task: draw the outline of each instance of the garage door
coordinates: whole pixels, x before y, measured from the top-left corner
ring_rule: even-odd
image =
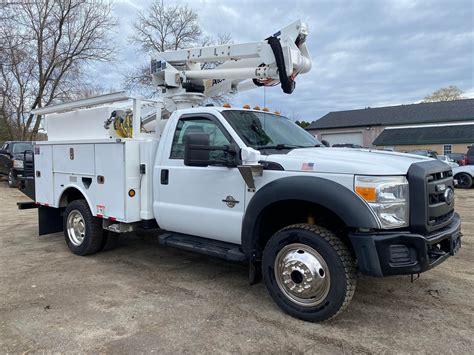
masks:
[[[344,133],[331,133],[321,134],[322,140],[327,140],[331,145],[336,144],[340,144],[347,143],[356,144],[362,146],[363,146],[363,137],[361,132],[348,132]]]

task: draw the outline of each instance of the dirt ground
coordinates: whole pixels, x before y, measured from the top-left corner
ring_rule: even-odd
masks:
[[[116,248],[90,257],[73,256],[68,250],[61,233],[38,237],[36,210],[17,211],[15,202],[27,199],[15,189],[9,189],[2,180],[0,186],[0,352],[22,353],[27,352],[103,352],[107,353],[172,352],[212,352],[377,353],[384,352],[469,353],[474,347],[474,191],[457,190],[456,206],[463,218],[463,246],[459,253],[411,284],[408,276],[379,279],[360,276],[352,304],[337,319],[321,324],[312,324],[297,320],[283,313],[272,301],[262,283],[250,287],[247,282],[247,272],[244,266],[158,246],[154,235],[123,237]]]

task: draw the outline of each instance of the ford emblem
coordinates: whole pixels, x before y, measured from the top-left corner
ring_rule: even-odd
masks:
[[[454,190],[450,187],[446,189],[444,193],[444,199],[447,204],[451,204],[454,200]]]

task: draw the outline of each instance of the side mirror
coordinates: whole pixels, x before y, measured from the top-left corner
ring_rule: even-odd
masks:
[[[11,155],[8,151],[4,150],[0,150],[0,154],[5,155],[11,156]]]
[[[329,147],[330,147],[330,143],[326,140],[322,140],[321,142],[324,146]]]
[[[201,133],[192,133],[187,135],[186,135],[184,139],[185,143],[184,156],[184,164],[187,166],[199,166],[204,167],[209,165],[209,146],[210,148],[209,139],[209,134]]]
[[[192,133],[185,136],[184,163],[187,166],[196,166],[205,167],[211,165],[219,165],[229,167],[236,167],[239,163],[238,155],[239,151],[239,147],[235,144],[230,144],[222,146],[211,146],[209,142],[209,134],[203,133]],[[211,159],[210,154],[211,151],[219,151],[223,153],[222,158],[216,159]]]

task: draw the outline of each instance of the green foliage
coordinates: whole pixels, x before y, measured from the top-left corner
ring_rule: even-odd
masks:
[[[304,129],[308,127],[310,124],[310,122],[305,121],[301,121],[297,120],[296,122],[295,120],[295,123]]]

